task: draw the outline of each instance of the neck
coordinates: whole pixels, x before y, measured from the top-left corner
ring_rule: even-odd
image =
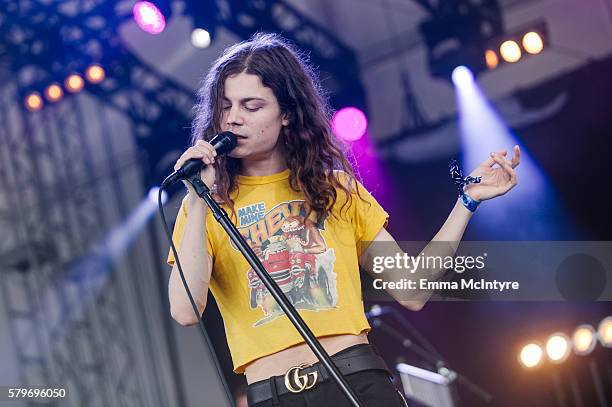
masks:
[[[264,158],[243,158],[241,161],[241,165],[240,174],[247,176],[265,176],[278,173],[288,168],[286,162],[284,154],[280,151],[276,150],[276,151]]]

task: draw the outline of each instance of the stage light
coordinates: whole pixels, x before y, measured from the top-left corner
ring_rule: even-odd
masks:
[[[546,345],[546,352],[548,357],[551,361],[556,363],[560,363],[567,359],[570,353],[571,349],[571,344],[569,339],[566,334],[560,333],[555,333],[548,338]]]
[[[576,328],[572,336],[573,347],[576,354],[581,355],[586,355],[592,352],[596,344],[596,340],[595,331],[593,327],[589,325],[585,324]]]
[[[426,47],[428,65],[432,76],[449,80],[454,68],[461,65],[469,67],[475,77],[482,72],[488,70],[483,56],[483,52],[490,40],[503,35],[503,21],[501,8],[497,1],[479,1],[477,6],[474,1],[461,0],[452,6],[447,7],[443,6],[429,17],[418,24]]]
[[[37,111],[41,109],[43,105],[43,100],[41,96],[36,92],[31,92],[25,99],[25,106],[28,110],[32,112]]]
[[[527,53],[532,54],[538,54],[543,50],[544,46],[542,38],[538,33],[532,31],[525,34],[522,39],[522,43],[523,47]]]
[[[521,50],[518,44],[515,41],[509,40],[502,43],[500,47],[500,53],[503,59],[507,62],[513,63],[518,61],[522,55]]]
[[[487,49],[485,53],[485,58],[486,64],[489,69],[495,69],[499,64],[499,59],[495,51],[491,50],[492,49]]]
[[[58,287],[63,296],[62,300],[65,305],[65,312],[49,314],[48,310],[40,309],[35,317],[37,321],[46,318],[56,328],[59,335],[69,333],[73,322],[94,305],[98,298],[104,293],[113,272],[117,271],[116,265],[133,245],[147,225],[155,216],[158,207],[155,187],[130,212],[127,217],[114,226],[104,238],[96,242],[87,252],[67,266],[65,271],[59,276],[52,289],[48,287],[40,292],[41,304],[55,303]],[[75,284],[82,284],[86,291],[84,296],[80,291],[74,291]],[[150,195],[155,195],[155,200],[150,199]],[[167,196],[161,196],[165,202]]]
[[[472,73],[470,69],[465,66],[457,66],[452,72],[452,80],[455,86],[466,86],[473,82],[474,78]]]
[[[526,368],[533,368],[539,365],[542,361],[543,352],[541,347],[535,343],[531,343],[524,346],[521,351],[519,357],[519,362]]]
[[[348,107],[341,109],[334,114],[332,121],[332,126],[334,134],[343,139],[349,141],[354,141],[360,139],[365,133],[367,129],[367,119],[364,113],[360,110],[354,107]]]
[[[159,187],[152,187],[149,191],[147,195],[148,198],[152,203],[157,204],[158,202]],[[164,191],[166,190],[162,191],[162,204],[166,203],[168,199],[168,195],[166,191]]]
[[[612,316],[608,316],[600,322],[598,329],[598,337],[600,342],[604,347],[608,348],[612,347]]]
[[[133,16],[138,26],[144,31],[150,34],[155,35],[160,34],[165,28],[166,23],[164,15],[162,13],[156,5],[150,2],[144,1],[138,1],[133,7]]]
[[[76,93],[82,90],[84,86],[84,81],[82,77],[80,75],[76,74],[71,74],[65,79],[64,84],[67,91],[71,93]]]
[[[86,78],[90,83],[95,84],[102,82],[105,78],[105,71],[100,65],[94,64],[89,66],[86,70],[85,74]]]
[[[207,48],[214,42],[216,29],[218,27],[221,14],[218,9],[216,1],[188,1],[185,5],[184,15],[192,17],[192,25],[193,29],[191,33],[191,43],[196,48]]]
[[[63,90],[62,89],[58,84],[54,83],[53,83],[46,88],[44,93],[47,100],[51,102],[56,102],[62,99],[64,94]]]
[[[206,48],[210,46],[211,42],[211,37],[209,32],[204,29],[200,28],[195,28],[191,34],[191,41],[193,46],[197,48]]]

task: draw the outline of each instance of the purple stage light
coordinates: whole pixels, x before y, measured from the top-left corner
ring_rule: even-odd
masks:
[[[332,127],[335,135],[347,141],[354,141],[360,139],[365,133],[367,129],[367,119],[364,113],[360,110],[354,107],[347,107],[342,109],[341,109],[334,114],[332,121]]]
[[[164,15],[161,12],[153,3],[145,1],[139,1],[132,7],[133,15],[136,22],[141,29],[149,34],[156,35],[162,32],[165,28],[166,23]]]

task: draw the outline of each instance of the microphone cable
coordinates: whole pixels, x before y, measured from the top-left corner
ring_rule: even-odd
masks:
[[[177,251],[172,238],[172,234],[167,223],[164,212],[162,201],[162,191],[166,188],[162,185],[159,189],[158,194],[158,203],[159,211],[167,238],[170,243],[171,249],[175,259],[179,274],[188,296],[190,302],[197,318],[201,333],[208,348],[210,354],[213,360],[218,374],[220,378],[231,407],[236,407],[235,402],[224,375],[218,358],[215,352],[210,338],[207,332],[201,316],[198,311],[197,307],[187,283],[182,269]]]

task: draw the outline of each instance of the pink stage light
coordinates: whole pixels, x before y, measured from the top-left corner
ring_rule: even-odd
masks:
[[[134,5],[132,10],[135,21],[142,30],[150,34],[156,35],[164,31],[166,23],[164,15],[161,12],[153,3],[145,1],[139,1]]]
[[[334,114],[332,121],[332,128],[335,135],[347,141],[354,141],[360,139],[366,132],[368,123],[365,114],[360,110],[354,107],[347,107],[341,109]]]

